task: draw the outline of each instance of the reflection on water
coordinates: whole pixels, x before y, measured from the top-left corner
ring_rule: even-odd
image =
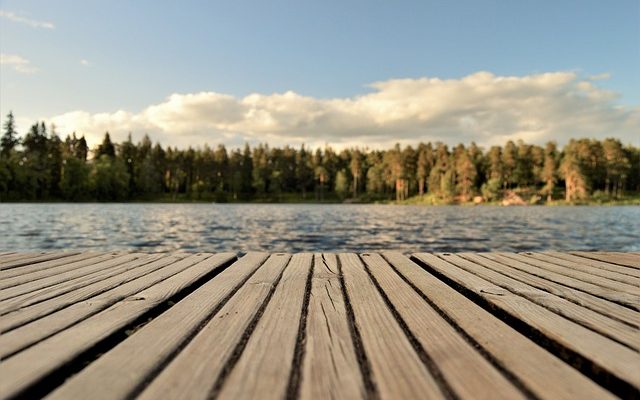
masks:
[[[405,251],[535,251],[552,249],[559,250],[610,250],[625,251],[640,250],[640,207],[490,207],[428,207],[372,205],[261,205],[253,204],[231,205],[209,204],[0,204],[0,250],[83,249],[136,249],[142,251],[166,251],[180,249],[190,251],[240,251],[259,250],[296,252],[305,251],[358,251],[391,249]]]

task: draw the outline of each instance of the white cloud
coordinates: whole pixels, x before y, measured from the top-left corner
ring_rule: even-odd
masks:
[[[32,65],[30,61],[18,55],[12,54],[6,54],[2,53],[4,54],[0,54],[0,65],[6,65],[11,67],[17,72],[26,74],[30,74],[34,73],[38,71],[38,69]]]
[[[589,79],[595,81],[604,80],[608,80],[611,78],[611,74],[609,73],[600,73],[602,74],[597,74],[589,76]]]
[[[570,137],[617,137],[626,142],[637,143],[640,130],[640,109],[618,106],[616,94],[597,86],[593,80],[580,78],[573,72],[557,72],[523,76],[496,76],[487,72],[479,72],[459,79],[422,78],[418,79],[394,79],[370,84],[372,92],[348,98],[319,99],[291,92],[268,94],[252,94],[242,98],[213,92],[173,94],[160,103],[149,106],[140,112],[122,111],[94,114],[83,111],[75,111],[50,118],[62,132],[75,131],[86,134],[92,143],[97,143],[107,129],[119,141],[131,130],[138,138],[145,132],[165,144],[183,147],[207,143],[224,143],[230,145],[240,145],[244,142],[267,142],[275,145],[304,143],[315,146],[331,143],[338,146],[361,145],[372,147],[389,146],[396,142],[441,141],[452,144],[475,141],[482,145],[501,144],[510,139],[541,143],[552,139],[564,144]]]
[[[40,21],[21,16],[9,11],[0,10],[0,16],[11,21],[24,24],[34,28],[54,29],[56,27],[53,23],[45,21]]]
[[[89,61],[85,59],[81,59],[80,62],[81,65],[84,66],[89,66],[90,64],[90,62]]]

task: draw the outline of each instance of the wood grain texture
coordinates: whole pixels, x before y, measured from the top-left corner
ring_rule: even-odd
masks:
[[[636,350],[640,350],[640,330],[637,328],[608,317],[602,313],[598,313],[588,308],[575,304],[560,296],[553,294],[553,288],[548,291],[538,289],[536,286],[545,286],[541,284],[528,285],[534,279],[526,277],[520,277],[517,271],[499,263],[474,254],[463,253],[459,255],[437,255],[447,261],[459,267],[527,299],[556,313],[628,346]],[[635,317],[640,323],[640,313],[635,313]],[[600,298],[593,301],[605,303]]]
[[[417,257],[432,268],[501,311],[523,323],[543,336],[549,341],[573,352],[586,360],[590,360],[596,369],[604,371],[613,379],[626,383],[629,387],[640,388],[640,376],[635,371],[640,370],[640,354],[584,327],[554,313],[549,310],[503,288],[489,281],[462,269],[434,255],[425,253],[417,253]]]
[[[609,276],[617,279],[623,279],[627,282],[635,286],[640,286],[640,270],[636,270],[602,262],[598,264],[576,257],[574,260],[562,258],[550,253],[532,253],[528,252],[521,254],[531,258],[549,262],[559,265],[565,266],[569,268],[580,269],[586,272],[600,275],[600,273],[606,274],[610,274]]]
[[[307,331],[300,392],[300,398],[307,400],[328,398],[335,399],[351,399],[366,398],[366,391],[357,358],[349,327],[348,318],[340,280],[336,254],[314,254],[314,266],[307,321]]]
[[[66,287],[80,287],[85,285],[87,281],[98,279],[99,280],[108,275],[125,267],[127,262],[140,258],[147,258],[151,256],[138,253],[114,258],[113,256],[107,255],[96,258],[95,262],[79,262],[83,264],[80,268],[74,268],[73,263],[70,270],[39,278],[27,276],[27,281],[3,289],[0,293],[0,304],[3,306],[8,303],[19,303],[21,299],[29,299],[37,296],[37,294],[44,292],[49,292]],[[18,306],[23,307],[30,303]],[[3,308],[0,312],[4,312]]]
[[[429,361],[460,399],[524,399],[525,395],[514,386],[470,344],[446,321],[405,282],[393,270],[379,254],[363,254],[362,259],[394,308],[398,312],[410,331],[416,338],[429,357]]]
[[[582,257],[594,259],[602,261],[636,269],[640,269],[640,256],[629,254],[618,253],[608,252],[571,252],[571,253]]]
[[[640,328],[640,314],[636,311],[621,305],[579,290],[524,272],[520,269],[516,269],[488,258],[484,253],[479,254],[467,253],[459,253],[458,255],[478,264],[502,273],[527,284],[566,299],[572,302],[600,313],[610,318],[627,323],[630,327]]]
[[[340,254],[339,258],[346,288],[347,296],[353,310],[356,326],[362,341],[362,345],[370,363],[371,371],[378,395],[382,398],[394,399],[417,398],[445,398],[441,386],[429,372],[414,350],[409,340],[371,281],[359,257],[354,254]]]
[[[154,399],[158,396],[173,399],[187,398],[204,399],[210,398],[216,382],[227,368],[230,359],[237,356],[237,345],[246,340],[248,335],[247,330],[258,316],[262,305],[269,301],[269,297],[280,280],[291,258],[289,254],[272,255],[266,262],[232,297],[185,348],[140,395],[140,399]]]
[[[29,259],[48,254],[52,254],[49,252],[40,251],[42,252],[17,252],[11,253],[1,257],[0,262],[0,266],[8,263],[13,261]],[[0,274],[4,273],[7,271],[0,268]]]
[[[554,282],[579,290],[624,306],[636,310],[640,310],[640,298],[636,295],[624,292],[620,292],[611,288],[582,280],[566,275],[550,271],[528,264],[523,263],[494,253],[482,253],[483,257],[500,262],[508,266],[550,281]]]
[[[78,252],[59,252],[55,253],[47,253],[30,256],[24,258],[20,258],[16,260],[5,262],[0,263],[0,271],[23,266],[34,264],[51,260],[63,258],[72,256],[80,253]]]
[[[64,289],[59,292],[55,289],[39,294],[41,297],[29,299],[30,305],[22,307],[21,303],[13,310],[2,317],[0,321],[0,332],[5,332],[45,316],[76,303],[82,301],[116,287],[153,271],[162,266],[162,263],[158,264],[153,262],[163,257],[160,255],[151,255],[136,259],[127,263],[127,271],[87,285],[81,285],[71,290]]]
[[[625,280],[623,276],[611,273],[602,273],[585,271],[572,268],[568,268],[544,261],[532,259],[519,254],[511,253],[496,253],[496,257],[507,258],[544,269],[556,273],[571,277],[579,280],[615,290],[620,292],[624,292],[633,295],[638,299],[640,295],[640,287],[630,284],[628,279]],[[621,281],[613,278],[623,279]]]
[[[64,267],[69,264],[79,261],[106,254],[106,252],[83,252],[76,255],[29,265],[9,269],[0,271],[0,282],[3,283],[3,287],[10,285],[4,285],[4,280],[16,277],[23,276],[32,273],[47,270],[51,270],[51,274],[55,274],[55,267]],[[119,254],[116,252],[108,252],[114,256]]]
[[[80,254],[62,259],[54,260],[28,266],[14,268],[6,271],[0,278],[0,289],[3,289],[39,280],[48,277],[55,276],[74,269],[89,266],[109,258],[114,258],[118,255],[115,253],[108,253],[90,252]]]
[[[562,361],[533,342],[431,274],[426,271],[402,254],[392,252],[383,254],[390,264],[418,291],[427,298],[467,335],[503,367],[528,390],[540,399],[559,399],[570,400],[580,398],[615,398],[611,394]]]
[[[633,268],[616,264],[614,264],[595,259],[568,253],[553,251],[548,251],[544,253],[560,259],[576,262],[577,263],[607,270],[611,269],[624,274],[630,274],[637,277],[640,276],[640,270]]]
[[[84,352],[106,339],[111,335],[127,326],[149,311],[155,308],[232,259],[236,255],[229,253],[220,253],[205,259],[199,263],[165,280],[126,299],[66,330],[43,341],[0,363],[0,376],[12,376],[11,381],[0,386],[0,398],[8,398],[16,396],[38,384],[39,382],[74,360]]]
[[[221,399],[283,399],[287,393],[289,380],[293,368],[299,368],[293,364],[306,287],[312,264],[312,254],[300,253],[293,256],[283,274],[281,279],[237,362],[231,367],[231,371],[221,387],[217,397]]]
[[[151,274],[141,276],[107,291],[71,305],[47,316],[0,335],[0,358],[4,358],[15,353],[97,313],[122,300],[127,297],[147,288],[191,266],[208,256],[202,254],[190,255],[178,253],[160,258],[153,265],[161,268]]]
[[[241,295],[260,296],[247,288],[239,297],[235,291],[244,287],[269,291],[271,276],[278,276],[289,260],[289,256],[271,256],[265,264],[266,253],[249,253],[221,273],[122,342],[108,353],[69,380],[50,396],[54,399],[83,398],[108,399],[129,398],[143,389],[146,383],[151,382],[146,392],[152,396],[158,386],[162,387],[160,398],[180,397],[180,383],[182,379],[198,379],[197,371],[209,384],[216,376],[215,370],[210,370],[212,364],[200,364],[205,360],[189,362],[189,357],[219,357],[226,359],[225,355],[206,351],[206,346],[200,347],[199,343],[209,334],[224,335],[232,342],[228,345],[218,337],[213,338],[213,344],[227,356],[238,339],[238,330],[244,331],[243,325],[236,328],[230,323],[222,329],[206,328],[220,319],[214,315],[226,315],[229,311],[250,303],[250,299]],[[196,344],[190,343],[176,354],[205,323],[202,333],[194,338]],[[168,362],[167,370],[178,371],[177,377],[161,371]],[[221,310],[216,311],[229,295],[234,295]],[[230,314],[232,320],[238,316],[233,310]],[[168,386],[163,383],[166,378],[170,379]],[[180,360],[185,358],[187,362],[182,365]],[[189,370],[181,370],[185,365]],[[162,374],[155,379],[157,372]]]
[[[620,252],[414,254],[411,259],[399,253],[319,254],[250,253],[237,260],[234,254],[186,253],[141,254],[117,252],[33,253],[0,253],[0,264],[9,265],[0,275],[0,377],[0,398],[26,397],[111,399],[254,398],[352,399],[423,398],[467,399],[520,398],[536,399],[633,398],[640,393],[640,303],[640,269],[632,267],[640,255]]]

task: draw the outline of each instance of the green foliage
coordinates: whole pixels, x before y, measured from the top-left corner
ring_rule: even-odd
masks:
[[[9,112],[7,119],[3,127],[4,128],[2,137],[0,139],[0,157],[4,158],[8,158],[14,149],[20,142],[17,137],[17,133],[15,129],[15,123],[13,113]]]
[[[112,159],[106,154],[102,154],[99,159],[94,162],[94,167],[90,178],[91,186],[96,197],[101,200],[110,201],[121,201],[126,200],[129,186],[129,175],[122,159]]]
[[[340,198],[344,198],[348,195],[349,191],[349,184],[346,172],[343,170],[339,170],[336,176],[335,183],[335,192]]]
[[[91,199],[89,180],[91,169],[84,161],[75,157],[70,157],[64,160],[60,185],[63,200],[64,199],[70,201],[79,201]]]
[[[500,198],[500,194],[502,190],[502,183],[501,179],[497,178],[492,178],[482,185],[481,189],[482,197],[488,201],[494,201]]]
[[[99,145],[89,150],[85,139],[74,132],[61,141],[52,125],[48,130],[44,123],[34,123],[20,142],[11,115],[5,120],[0,150],[0,201],[118,201],[141,200],[184,201],[263,201],[267,202],[324,201],[394,201],[434,204],[471,201],[478,193],[487,201],[499,201],[504,192],[526,193],[528,201],[537,203],[544,199],[548,202],[581,202],[593,196],[593,201],[635,201],[632,192],[640,192],[640,148],[622,145],[617,139],[595,140],[587,139],[573,140],[560,151],[553,142],[544,147],[509,141],[504,147],[494,145],[486,151],[472,143],[468,146],[459,145],[451,149],[443,143],[421,143],[416,147],[397,145],[387,150],[342,149],[339,153],[329,147],[311,150],[304,147],[271,148],[267,144],[228,150],[223,145],[181,149],[154,144],[146,135],[136,144],[130,134],[122,143],[114,143],[107,132]]]

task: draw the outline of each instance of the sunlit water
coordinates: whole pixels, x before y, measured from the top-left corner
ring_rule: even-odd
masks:
[[[640,250],[640,207],[495,207],[489,206],[467,207],[448,206],[432,207],[373,205],[266,205],[250,204],[232,205],[210,204],[0,204],[0,250],[7,251],[74,249],[165,251],[180,249],[188,251],[239,251],[259,250],[296,252],[305,251],[358,251],[392,249],[405,251],[518,251],[563,250],[604,250],[627,251]]]

